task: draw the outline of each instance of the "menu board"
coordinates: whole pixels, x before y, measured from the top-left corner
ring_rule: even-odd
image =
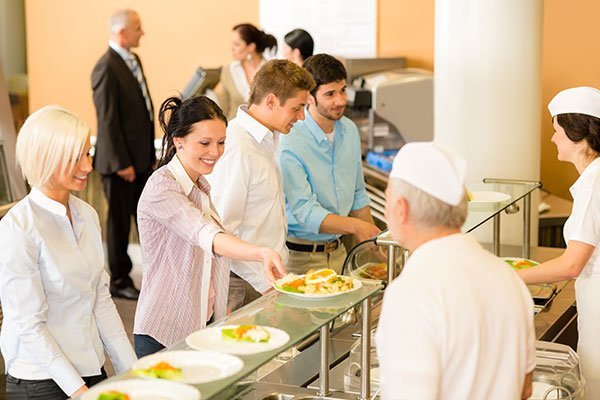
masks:
[[[315,53],[327,53],[348,58],[368,58],[376,56],[377,48],[376,34],[377,12],[377,0],[260,0],[259,7],[260,26],[264,31],[273,35],[278,39],[280,56],[285,34],[294,29],[301,28],[310,33],[315,43]]]

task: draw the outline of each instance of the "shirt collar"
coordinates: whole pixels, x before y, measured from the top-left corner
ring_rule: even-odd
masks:
[[[175,177],[176,181],[180,184],[183,189],[186,196],[190,194],[194,186],[197,186],[191,179],[185,170],[181,162],[176,154],[175,154],[171,160],[167,165],[167,167]],[[210,186],[202,175],[200,175],[198,181],[198,187],[206,193],[210,193]]]
[[[240,125],[243,128],[258,142],[261,143],[267,135],[273,132],[263,125],[258,121],[248,114],[248,109],[247,105],[241,105],[238,109],[236,116],[236,120]]]
[[[33,187],[29,195],[34,202],[41,207],[48,211],[61,216],[66,216],[66,207],[62,204],[52,199],[47,196],[37,187]],[[72,206],[71,199],[69,200],[69,205]]]
[[[587,177],[597,172],[600,168],[600,156],[591,162],[583,171],[579,177],[575,182],[569,189],[572,196],[574,197],[577,191],[581,186]]]
[[[120,55],[123,60],[128,61],[133,57],[133,53],[127,50],[120,46],[115,42],[111,40],[109,42],[109,46],[116,52]]]
[[[313,136],[318,142],[326,141],[330,140],[326,137],[325,133],[311,115],[309,111],[309,107],[308,105],[305,111],[305,116],[304,123]],[[334,122],[334,131],[337,137],[338,134],[343,134],[344,130],[340,119]]]

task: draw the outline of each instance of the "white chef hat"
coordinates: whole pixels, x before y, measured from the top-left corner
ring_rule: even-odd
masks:
[[[569,88],[560,92],[552,99],[548,105],[548,108],[552,117],[561,114],[572,113],[576,113],[588,115],[600,118],[600,90],[595,88],[582,86],[582,87]]]
[[[466,161],[447,148],[432,142],[415,142],[405,144],[400,150],[394,159],[390,177],[402,180],[445,203],[456,206],[460,203],[466,193],[464,185],[466,170]]]

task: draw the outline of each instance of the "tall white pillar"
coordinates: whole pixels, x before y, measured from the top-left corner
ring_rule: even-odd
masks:
[[[479,182],[485,177],[496,178],[539,180],[540,171],[540,139],[541,85],[540,81],[543,4],[541,0],[435,0],[435,61],[434,140],[453,148],[468,160],[467,184]],[[532,211],[533,218],[532,237],[537,237],[537,209]],[[508,230],[517,231],[509,228],[510,223],[503,226],[503,243]],[[520,232],[516,232],[516,239],[508,238],[509,242],[519,242]]]

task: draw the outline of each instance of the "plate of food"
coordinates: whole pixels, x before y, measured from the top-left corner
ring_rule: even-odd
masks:
[[[477,205],[482,204],[496,203],[508,200],[512,197],[510,195],[502,192],[492,191],[468,191],[468,196],[469,204]]]
[[[279,292],[301,298],[308,299],[323,299],[337,296],[357,290],[362,287],[362,282],[358,279],[342,275],[338,275],[335,271],[325,268],[326,269],[312,270],[302,275],[298,275],[291,273],[275,281],[274,288]]]
[[[130,373],[134,376],[147,379],[157,379],[175,381],[191,384],[197,384],[215,381],[234,375],[242,369],[243,365],[242,360],[234,356],[211,351],[181,350],[183,351],[168,351],[156,353],[142,358],[135,362]]]
[[[388,277],[388,267],[386,263],[382,262],[368,262],[352,271],[351,272],[352,276],[362,280],[373,281],[386,281]]]
[[[186,343],[191,347],[198,350],[203,350],[208,349],[230,354],[246,355],[259,353],[276,349],[284,345],[290,340],[290,336],[283,330],[271,327],[246,324],[248,325],[227,325],[207,328],[195,332],[189,335],[186,339]]]
[[[528,268],[535,266],[537,266],[539,263],[535,261],[529,259],[521,258],[507,257],[505,257],[501,259],[511,266],[514,270],[518,270]]]
[[[197,389],[191,386],[179,383],[168,381],[147,381],[139,379],[130,379],[124,380],[101,383],[92,387],[81,396],[81,400],[198,400],[201,398],[200,393]]]

